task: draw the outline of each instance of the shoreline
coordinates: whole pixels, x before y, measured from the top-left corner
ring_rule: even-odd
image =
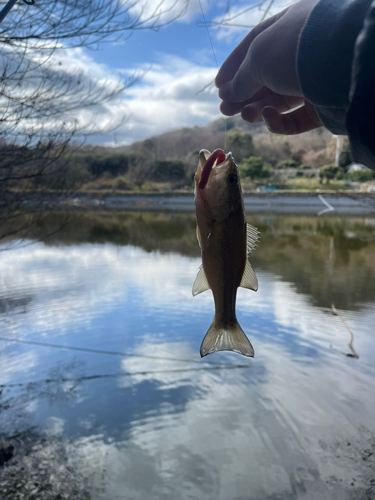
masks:
[[[22,209],[30,211],[53,210],[97,210],[152,211],[163,211],[194,212],[194,193],[149,193],[145,194],[133,193],[128,194],[90,192],[90,193],[34,193],[23,193],[20,197],[20,205]],[[334,192],[321,192],[317,193],[299,192],[257,192],[244,195],[245,213],[305,214],[312,215],[330,214],[335,215],[362,215],[375,216],[375,193],[351,192],[340,193]],[[333,210],[327,207],[332,206]]]

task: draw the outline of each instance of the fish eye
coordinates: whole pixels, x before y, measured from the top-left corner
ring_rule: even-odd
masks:
[[[232,174],[228,176],[227,180],[228,184],[232,185],[233,186],[237,184],[238,180],[238,176],[234,174]]]

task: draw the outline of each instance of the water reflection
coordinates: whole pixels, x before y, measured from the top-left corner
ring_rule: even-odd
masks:
[[[25,345],[0,341],[0,438],[14,446],[14,455],[0,471],[0,488],[13,500],[20,492],[31,499],[34,483],[51,485],[33,493],[38,498],[53,498],[65,491],[77,491],[75,498],[109,499],[241,499],[350,498],[372,498],[375,458],[373,323],[375,319],[374,259],[375,241],[373,220],[263,216],[248,220],[262,231],[262,239],[253,259],[260,285],[257,295],[240,289],[238,300],[238,319],[255,347],[256,359],[248,360],[226,352],[201,361],[197,350],[212,318],[213,302],[209,292],[192,299],[191,288],[199,263],[194,216],[187,214],[94,213],[74,221],[44,242],[0,254],[0,307],[1,337],[23,340]],[[53,233],[60,223],[58,215],[29,231],[34,240]],[[340,320],[340,313],[355,336],[356,359],[339,355],[348,350],[348,331]],[[77,347],[80,351],[57,349],[52,345]],[[339,315],[333,314],[330,304],[334,303]]]
[[[263,216],[248,217],[251,223],[260,229],[262,241],[259,251],[255,252],[253,258],[259,268],[277,275],[283,281],[294,283],[299,292],[310,295],[319,307],[330,307],[332,302],[340,309],[352,309],[358,302],[375,302],[375,289],[372,285],[375,275],[375,266],[373,257],[375,248],[375,219],[294,217]],[[195,218],[193,214],[133,213],[96,212],[72,217],[70,223],[66,225],[66,215],[55,214],[39,222],[28,230],[29,239],[43,240],[44,235],[49,235],[45,242],[46,246],[66,246],[90,244],[110,244],[119,248],[128,245],[143,249],[147,252],[156,251],[163,253],[175,252],[184,256],[198,257],[200,252],[196,242],[195,227]],[[1,229],[6,233],[6,226]]]

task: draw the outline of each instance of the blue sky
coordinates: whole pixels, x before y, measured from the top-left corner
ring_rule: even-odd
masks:
[[[145,29],[134,31],[128,39],[121,42],[104,44],[98,51],[76,49],[68,50],[66,63],[85,70],[90,77],[114,84],[120,73],[125,79],[137,72],[144,75],[137,83],[110,102],[98,107],[94,110],[96,121],[105,127],[110,128],[124,120],[116,131],[91,137],[88,142],[106,145],[120,146],[171,130],[194,125],[202,126],[219,117],[219,101],[216,90],[213,86],[203,93],[198,92],[214,79],[217,72],[217,67],[203,19],[198,0],[190,0],[186,14],[170,24],[155,31]],[[252,26],[261,20],[265,9],[271,0],[264,0],[261,8],[257,7],[259,0],[238,0],[234,2],[223,1],[207,3],[205,0],[201,0],[219,66]],[[164,6],[175,4],[175,8],[160,18],[167,21],[175,16],[185,6],[185,0],[165,0]],[[134,14],[143,5],[146,15],[148,9],[153,9],[160,3],[155,0],[141,0],[133,4]],[[233,21],[229,21],[229,26],[212,26],[212,22],[229,18],[254,4],[254,9],[249,10]],[[275,13],[289,4],[288,0],[276,0],[273,4],[271,13]],[[80,114],[80,118],[87,123],[92,121],[92,112],[85,110]],[[239,23],[247,27],[232,26]]]

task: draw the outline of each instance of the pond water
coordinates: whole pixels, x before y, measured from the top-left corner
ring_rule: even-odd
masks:
[[[255,348],[254,360],[232,353],[217,353],[200,360],[199,347],[214,315],[211,291],[192,298],[191,289],[200,261],[193,214],[94,212],[62,224],[62,215],[56,215],[31,227],[28,241],[0,254],[0,450],[8,450],[10,459],[0,468],[0,498],[23,499],[184,500],[375,499],[375,218],[324,218],[266,215],[247,218],[261,233],[261,241],[251,260],[259,281],[259,292],[239,289],[237,304],[239,322]]]

